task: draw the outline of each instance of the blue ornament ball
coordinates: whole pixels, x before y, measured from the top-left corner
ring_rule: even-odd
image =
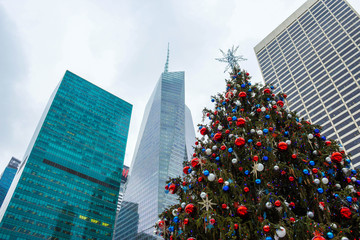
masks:
[[[172,226],[171,226],[167,229],[171,232],[175,231],[174,230],[174,227]]]
[[[314,166],[315,164],[315,162],[314,161],[310,161],[309,164],[309,165]]]
[[[207,176],[209,175],[209,171],[208,170],[204,170],[203,173],[206,177]]]
[[[252,143],[253,141],[254,140],[250,139],[249,138],[248,143]]]
[[[264,161],[268,161],[269,158],[266,156],[264,156],[263,159]]]
[[[327,232],[327,237],[330,239],[334,238],[334,234],[331,232]]]
[[[241,87],[244,88],[247,86],[245,84],[241,84]]]
[[[218,161],[220,160],[220,157],[216,157],[215,160]]]
[[[237,119],[236,115],[235,117],[234,115],[232,118],[233,121],[236,121]]]
[[[179,219],[176,215],[173,220],[173,222],[178,223],[179,221]]]
[[[320,130],[319,129],[315,129],[314,132],[316,133],[320,133]]]
[[[345,198],[347,199],[346,200],[350,203],[352,202],[352,198],[353,197],[349,196]]]
[[[261,182],[261,180],[260,179],[256,179],[255,182],[256,184],[260,184]]]
[[[323,136],[320,138],[324,141],[327,139],[325,138],[327,137]]]
[[[244,175],[249,175],[250,171],[248,170],[247,169],[244,173],[246,174]]]
[[[229,189],[229,187],[230,186],[227,185],[223,186],[223,190],[226,191],[230,190]]]
[[[266,115],[265,117],[266,119],[270,119],[270,115]]]
[[[263,129],[263,133],[267,134],[269,131],[268,129]]]
[[[271,89],[274,89],[274,86],[270,86]]]
[[[233,152],[233,150],[234,149],[230,148],[228,150],[229,153]]]
[[[211,99],[211,102],[215,102],[215,99]]]
[[[268,237],[267,236],[265,240],[273,240],[273,238],[269,236]]]
[[[319,188],[317,189],[318,193],[322,194],[324,192],[323,188]]]
[[[304,169],[303,172],[306,176],[307,175],[309,174],[309,171],[306,169]]]

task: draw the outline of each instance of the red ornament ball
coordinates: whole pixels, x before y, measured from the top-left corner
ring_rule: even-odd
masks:
[[[258,161],[259,159],[259,157],[255,155],[253,158],[254,161]]]
[[[270,89],[266,88],[265,90],[264,88],[264,94],[270,94],[271,93]]]
[[[163,228],[165,226],[165,222],[162,220],[158,222],[158,226],[161,228]]]
[[[331,141],[327,141],[324,143],[328,146],[331,145]]]
[[[236,122],[236,125],[239,126],[244,126],[246,121],[244,121],[246,120],[242,118],[238,118]]]
[[[297,156],[296,154],[292,154],[291,158],[292,157],[294,160],[295,158],[296,160]]]
[[[269,225],[265,225],[263,228],[263,231],[266,233],[270,232],[270,226]]]
[[[224,183],[224,182],[223,178],[219,178],[218,180],[218,184],[219,182],[220,184]]]
[[[261,111],[261,109],[259,108],[256,110],[259,114]]]
[[[290,222],[294,223],[295,222],[295,218],[291,217],[290,216],[290,220],[289,218]]]
[[[226,209],[227,207],[227,205],[226,204],[222,204],[222,209]]]
[[[294,181],[294,177],[290,176],[289,179],[289,181],[292,181],[290,182]]]
[[[248,210],[246,206],[239,206],[237,210],[237,213],[241,216],[243,217],[247,215],[248,211]]]
[[[186,240],[197,240],[195,238],[191,237]]]
[[[187,206],[186,204],[185,211],[187,214],[191,214],[194,213],[195,209],[195,206],[192,204],[188,204]]]
[[[240,98],[245,98],[247,96],[246,92],[240,92],[239,95]]]
[[[199,162],[199,159],[197,158],[193,158],[191,161],[191,165],[193,168],[197,166],[198,166]]]
[[[315,175],[316,174],[318,173],[318,169],[317,168],[313,168],[312,171]]]
[[[257,146],[259,147],[262,146],[261,142],[257,142],[256,145]]]
[[[189,172],[187,171],[191,168],[189,166],[185,166],[183,169],[184,174],[188,174]]]
[[[349,219],[351,218],[351,214],[352,214],[350,209],[346,207],[342,207],[340,210],[340,213],[343,218]]]
[[[280,200],[276,200],[274,204],[276,207],[280,207],[281,205],[281,201]]]
[[[331,160],[337,163],[340,163],[342,160],[342,154],[338,152],[334,152],[331,156]]]
[[[238,224],[234,224],[234,228],[236,231],[239,227],[239,225]]]
[[[241,137],[238,137],[235,141],[235,145],[239,147],[246,145],[245,144],[245,139]]]
[[[283,101],[279,100],[278,102],[277,100],[277,104],[279,107],[283,107],[284,103]]]
[[[226,93],[225,96],[226,98],[230,98],[234,96],[232,95],[234,95],[232,91],[230,91]]]
[[[211,218],[213,219],[210,219],[209,223],[212,225],[214,225],[216,221],[214,220],[216,219]]]
[[[323,237],[318,235],[313,238],[311,239],[314,240],[327,240]]]
[[[189,219],[187,218],[185,218],[183,222],[186,226],[189,222]]]
[[[249,188],[248,187],[244,187],[244,192],[247,192],[245,193],[249,192]]]
[[[175,184],[171,183],[173,184],[170,184],[169,188],[169,192],[172,194],[175,194],[177,189]]]
[[[213,138],[215,141],[218,141],[222,139],[222,134],[220,133],[216,133]]]
[[[201,177],[199,177],[198,180],[200,182],[204,179]]]
[[[201,136],[202,135],[208,134],[206,133],[208,132],[207,128],[204,127],[200,129]]]
[[[219,148],[224,151],[226,148],[226,147],[227,146],[223,145]]]
[[[283,142],[280,142],[278,145],[278,149],[282,151],[283,151],[287,150],[288,146],[287,143]]]

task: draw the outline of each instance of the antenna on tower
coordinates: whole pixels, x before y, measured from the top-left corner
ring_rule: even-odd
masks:
[[[168,72],[169,58],[169,42],[168,44],[167,55],[167,59],[165,65],[164,72],[167,73]]]

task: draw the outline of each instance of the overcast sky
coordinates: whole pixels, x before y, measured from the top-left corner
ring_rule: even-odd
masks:
[[[170,58],[169,71],[185,71],[186,91],[186,103],[191,109],[195,127],[201,120],[203,106],[210,106],[210,96],[224,90],[224,79],[229,76],[223,73],[225,65],[213,59],[221,56],[219,48],[225,50],[234,45],[240,45],[238,53],[245,56],[248,60],[240,65],[249,71],[255,82],[263,82],[254,52],[252,48],[306,1],[304,0],[182,0],[175,1],[171,0],[60,0],[0,0],[0,175],[12,156],[22,159],[25,151],[47,102],[52,92],[67,69],[134,105],[133,109],[126,153],[125,164],[130,165],[145,105],[164,67],[166,57],[167,43],[170,42]],[[360,10],[360,0],[348,0],[356,10]]]

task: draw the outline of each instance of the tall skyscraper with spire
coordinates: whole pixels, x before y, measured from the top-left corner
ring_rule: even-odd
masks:
[[[297,111],[300,116],[312,122],[323,126],[323,134],[330,138],[338,140],[348,154],[351,154],[354,167],[360,167],[360,37],[360,15],[350,5],[346,0],[308,0],[256,46],[255,50],[265,83],[276,86],[277,90],[289,94],[288,103],[290,110]]]
[[[137,229],[137,239],[150,239],[154,238],[153,232],[154,230],[153,226],[158,219],[158,214],[162,212],[164,208],[172,204],[176,203],[176,197],[170,194],[166,194],[164,187],[169,177],[176,177],[182,175],[182,163],[191,157],[192,145],[195,138],[195,133],[192,119],[190,111],[186,105],[184,99],[185,91],[184,72],[168,72],[169,56],[169,47],[168,49],[167,59],[164,70],[146,106],[130,170],[130,176],[124,198],[124,205],[121,209],[118,217],[119,231],[115,235],[115,239],[134,239],[134,225],[138,224]],[[129,211],[126,206],[132,207],[133,211]],[[138,216],[134,213],[133,209],[138,210]],[[134,217],[138,217],[138,222]]]

